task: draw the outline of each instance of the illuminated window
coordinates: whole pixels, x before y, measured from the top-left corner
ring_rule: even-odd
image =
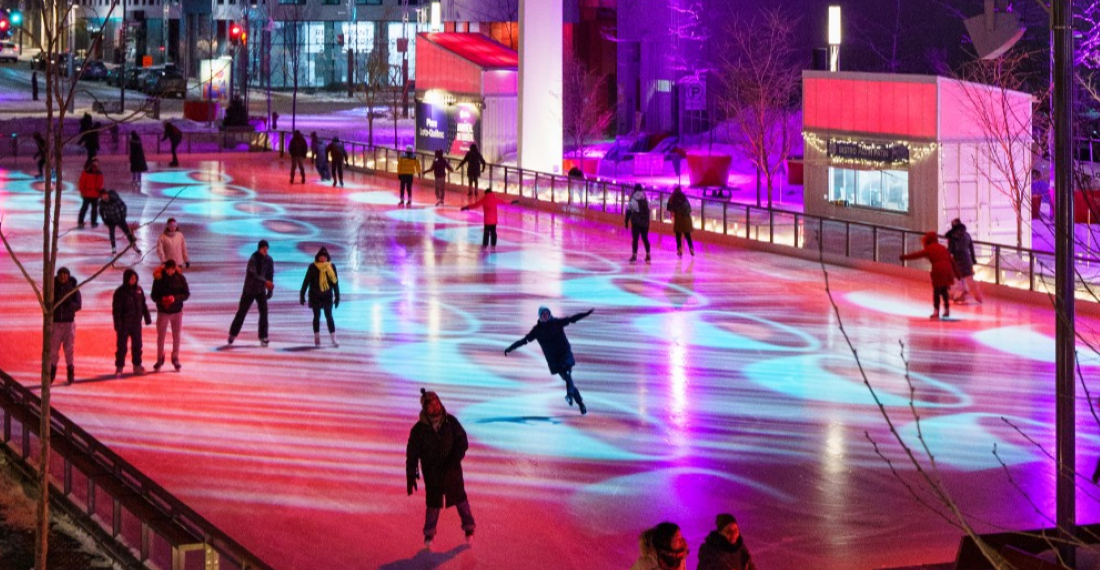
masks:
[[[909,212],[909,172],[902,170],[859,170],[829,167],[829,200],[835,202],[844,202],[849,205],[895,212]]]
[[[671,81],[667,80],[656,80],[656,91],[664,93],[671,92]]]

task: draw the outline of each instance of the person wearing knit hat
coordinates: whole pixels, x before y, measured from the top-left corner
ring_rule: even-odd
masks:
[[[243,325],[245,319],[253,303],[256,303],[259,311],[259,335],[262,346],[267,346],[269,342],[268,335],[268,311],[267,302],[273,295],[274,281],[274,268],[273,259],[268,255],[269,245],[266,240],[260,240],[257,249],[249,259],[246,270],[246,276],[237,312],[231,324],[227,344],[232,345]]]
[[[406,459],[407,492],[410,497],[417,488],[417,480],[423,475],[426,501],[425,524],[423,530],[425,548],[430,549],[435,536],[439,517],[443,508],[457,507],[468,546],[472,544],[476,526],[465,489],[461,464],[468,448],[468,437],[463,427],[453,415],[448,414],[437,393],[420,389],[421,410],[419,420],[411,429],[407,445]]]
[[[736,519],[732,514],[724,513],[716,516],[716,529],[711,531],[699,549],[699,570],[757,570],[747,547],[746,548]]]
[[[54,304],[50,353],[51,362],[50,375],[51,382],[54,380],[61,350],[64,350],[67,368],[67,383],[72,384],[75,376],[74,359],[75,327],[75,313],[82,309],[82,297],[76,281],[71,275],[69,269],[65,267],[59,267],[54,282]]]
[[[542,349],[551,374],[560,376],[566,384],[566,401],[571,406],[576,402],[582,415],[587,414],[587,408],[579,391],[575,386],[571,373],[572,369],[575,365],[575,359],[571,350],[571,346],[564,332],[564,327],[577,322],[593,313],[593,309],[564,318],[555,318],[548,307],[542,306],[538,310],[539,319],[528,334],[505,349],[505,355],[530,342],[537,341]]]
[[[320,313],[324,313],[332,346],[339,347],[335,334],[335,325],[332,313],[333,308],[338,307],[340,300],[339,286],[337,272],[335,266],[332,262],[327,248],[322,247],[315,257],[315,261],[308,266],[300,292],[300,304],[305,305],[308,291],[309,305],[313,312],[313,327],[315,346],[320,347]]]

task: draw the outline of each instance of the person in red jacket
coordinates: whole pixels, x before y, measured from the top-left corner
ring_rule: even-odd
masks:
[[[104,189],[104,176],[99,168],[98,159],[94,158],[88,161],[78,180],[78,186],[83,202],[78,215],[78,228],[85,228],[85,216],[89,208],[91,208],[91,228],[98,228],[98,203],[100,190]]]
[[[950,317],[949,289],[955,281],[957,275],[957,271],[951,255],[946,247],[939,243],[937,232],[926,232],[922,238],[923,249],[909,254],[900,256],[900,260],[911,260],[921,258],[927,258],[932,266],[930,272],[933,288],[934,313],[929,317],[934,320],[940,319],[941,298],[943,302],[943,311],[942,316],[946,318]]]
[[[492,248],[495,248],[497,243],[497,235],[496,228],[498,221],[498,207],[502,204],[517,204],[519,200],[514,200],[510,202],[506,202],[490,189],[486,189],[484,197],[477,201],[461,208],[462,211],[466,211],[472,208],[482,207],[484,212],[484,225],[482,245],[483,249],[489,246],[491,241]]]

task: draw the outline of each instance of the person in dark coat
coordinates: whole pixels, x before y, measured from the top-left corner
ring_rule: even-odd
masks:
[[[694,249],[691,234],[693,230],[693,222],[691,216],[691,205],[680,186],[676,186],[667,204],[667,210],[673,214],[673,230],[675,235],[677,247],[677,255],[682,256],[683,251],[681,238],[686,239],[690,254],[694,257]]]
[[[141,251],[136,244],[136,239],[127,221],[127,207],[115,190],[100,189],[99,211],[100,217],[107,226],[113,254],[117,253],[116,247],[115,230],[120,229],[133,247],[134,251],[140,255]]]
[[[678,525],[666,521],[644,531],[639,537],[639,557],[629,570],[686,570],[689,549]]]
[[[940,244],[936,232],[927,232],[922,238],[923,249],[909,254],[900,256],[900,260],[911,260],[921,258],[927,258],[931,264],[930,272],[934,293],[934,312],[929,318],[934,320],[940,319],[940,302],[943,301],[943,318],[950,318],[950,304],[948,292],[956,277],[956,268],[953,260],[946,247]]]
[[[309,305],[313,312],[313,327],[315,346],[320,346],[320,312],[324,312],[325,318],[333,347],[339,347],[335,334],[335,325],[332,313],[333,308],[339,305],[340,297],[337,271],[331,260],[328,249],[323,246],[315,256],[315,262],[309,265],[300,292],[300,304],[305,305],[308,297]]]
[[[46,156],[47,152],[45,140],[41,133],[36,131],[32,136],[35,143],[35,153],[33,157],[36,161],[37,168],[38,172],[37,177],[41,179],[44,175],[44,168],[46,161]]]
[[[134,375],[140,375],[144,373],[142,365],[142,321],[146,326],[152,323],[143,289],[138,283],[138,274],[132,269],[126,269],[123,276],[123,284],[116,289],[113,298],[112,309],[116,342],[115,371],[116,377],[121,377],[127,349],[127,342],[129,339]]]
[[[147,172],[148,167],[141,139],[136,131],[132,131],[130,136],[129,145],[129,154],[130,170],[132,174],[132,184],[135,189],[140,189],[142,173]]]
[[[344,179],[343,177],[344,167],[347,161],[347,151],[337,135],[336,135],[325,149],[325,151],[332,166],[332,174],[333,187],[336,187],[338,181],[340,187],[344,187]]]
[[[464,165],[467,167],[466,176],[469,187],[468,196],[472,195],[476,197],[478,194],[480,175],[486,164],[485,160],[479,151],[477,143],[471,145],[464,157],[456,168],[461,169]]]
[[[267,302],[273,295],[274,284],[273,280],[274,272],[273,259],[268,255],[269,245],[266,240],[260,240],[257,249],[249,259],[246,270],[246,276],[237,312],[231,324],[227,343],[231,345],[240,331],[247,314],[253,303],[256,303],[260,314],[259,319],[259,335],[262,346],[269,345],[268,332],[268,311]]]
[[[632,256],[628,262],[636,262],[639,238],[644,243],[646,254],[645,260],[647,264],[651,262],[650,251],[651,247],[648,237],[648,233],[650,221],[650,211],[646,195],[641,185],[636,183],[627,206],[624,210],[624,227],[632,227]]]
[[[314,165],[322,181],[326,181],[330,179],[328,155],[324,144],[315,131],[310,133],[310,149],[313,156]]]
[[[87,130],[83,130],[84,121],[82,119],[82,133],[78,141],[78,144],[85,147],[87,156],[87,161],[91,161],[97,154],[100,148],[100,136],[101,124],[97,123],[91,124]]]
[[[157,358],[153,371],[159,371],[165,360],[164,347],[167,330],[171,326],[173,337],[171,360],[174,368],[178,373],[181,369],[179,357],[181,338],[183,304],[189,299],[190,293],[187,281],[178,265],[173,259],[168,259],[154,271],[154,281],[151,293],[157,312]]]
[[[756,566],[741,536],[738,524],[733,515],[723,513],[716,516],[716,529],[709,533],[699,550],[699,559],[698,570],[756,570]]]
[[[37,71],[32,71],[32,101],[39,101],[39,83],[37,73]]]
[[[468,439],[465,430],[455,417],[447,413],[437,394],[422,388],[420,401],[422,408],[418,421],[410,431],[406,452],[407,493],[411,496],[417,489],[417,481],[422,474],[425,486],[426,508],[424,531],[425,547],[430,548],[435,535],[439,516],[443,508],[457,507],[467,544],[472,544],[476,524],[472,514],[465,488],[461,463],[468,449]]]
[[[952,228],[946,232],[945,236],[948,240],[948,249],[958,270],[959,280],[959,291],[954,300],[958,302],[964,302],[969,291],[980,305],[983,301],[983,297],[980,289],[974,278],[975,273],[974,268],[977,258],[972,240],[965,225],[957,218],[952,221]]]
[[[54,281],[54,297],[55,301],[53,317],[51,343],[51,363],[50,376],[51,382],[55,379],[61,349],[64,349],[67,368],[67,383],[72,385],[75,375],[74,354],[75,332],[75,313],[82,309],[82,297],[76,281],[71,275],[68,268],[60,267]]]
[[[441,206],[444,202],[446,180],[448,171],[454,172],[454,168],[450,166],[449,162],[444,156],[442,150],[436,150],[434,154],[434,158],[430,168],[434,175],[434,180],[435,194],[437,201],[435,206]]]
[[[299,171],[301,178],[301,183],[305,185],[304,162],[308,155],[309,149],[308,143],[301,131],[295,130],[289,143],[288,150],[291,159],[290,184],[293,184],[295,169]]]
[[[543,306],[538,309],[539,320],[527,335],[504,350],[505,355],[530,342],[537,341],[542,349],[551,374],[560,376],[566,384],[567,393],[565,399],[571,407],[575,400],[582,415],[588,413],[579,390],[575,386],[570,372],[575,365],[575,361],[570,344],[564,332],[564,327],[581,320],[594,313],[593,309],[564,318],[554,318],[549,308]]]
[[[182,140],[182,131],[169,121],[163,121],[164,130],[161,141],[168,140],[171,148],[172,160],[169,165],[171,167],[179,166],[177,150]]]

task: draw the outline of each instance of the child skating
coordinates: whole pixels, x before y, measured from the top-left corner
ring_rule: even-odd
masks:
[[[498,206],[505,204],[518,204],[519,200],[513,200],[509,202],[499,198],[497,194],[491,189],[486,189],[484,197],[467,206],[461,208],[462,211],[467,211],[473,208],[482,207],[484,214],[484,221],[482,245],[483,250],[491,245],[495,249],[497,242]]]
[[[564,332],[564,327],[577,322],[593,313],[593,309],[564,318],[554,318],[549,308],[543,306],[538,309],[539,320],[527,335],[504,350],[505,355],[530,342],[537,341],[542,349],[552,375],[559,375],[566,384],[567,393],[565,399],[571,407],[576,402],[582,415],[588,413],[579,390],[575,386],[570,372],[576,363],[568,340]]]

